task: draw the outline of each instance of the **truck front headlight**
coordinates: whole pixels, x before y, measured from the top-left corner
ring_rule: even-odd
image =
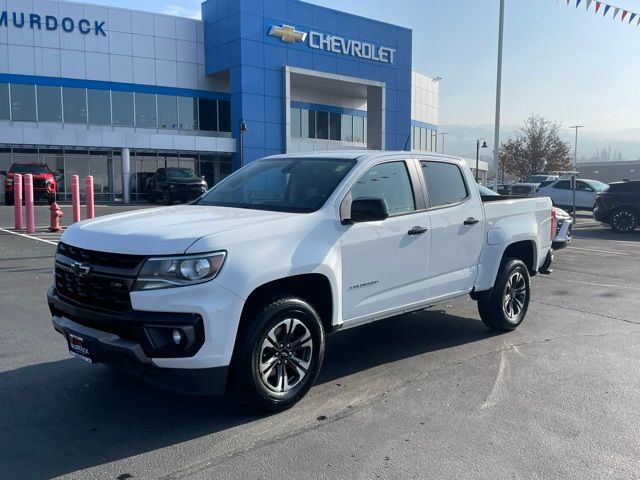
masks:
[[[135,291],[169,288],[192,285],[206,282],[215,278],[223,266],[227,252],[222,251],[213,253],[168,257],[150,258],[146,260],[133,287]]]

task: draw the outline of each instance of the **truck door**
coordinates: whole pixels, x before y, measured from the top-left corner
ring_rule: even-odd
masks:
[[[421,167],[427,187],[431,224],[428,292],[431,300],[470,290],[475,282],[480,254],[482,249],[484,233],[484,212],[478,190],[472,179],[466,180],[463,172],[459,165],[442,161],[421,161]]]
[[[429,216],[426,210],[414,161],[399,160],[379,164],[372,167],[360,177],[351,190],[352,199],[367,197],[383,198],[387,203],[390,216],[385,221],[365,222],[346,226],[341,236],[342,268],[343,317],[346,322],[359,322],[379,316],[381,312],[396,311],[407,305],[415,305],[426,301],[426,271],[428,263],[428,247],[430,232]]]

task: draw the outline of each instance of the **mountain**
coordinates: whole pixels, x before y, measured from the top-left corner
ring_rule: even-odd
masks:
[[[578,140],[578,163],[610,161],[640,160],[640,128],[612,132],[580,130]],[[480,159],[488,161],[493,169],[493,125],[441,125],[438,133],[446,133],[444,141],[445,153],[474,159],[476,155],[476,140],[482,138],[486,139],[489,149],[480,149]],[[501,143],[517,135],[517,126],[506,125],[501,127]],[[574,131],[564,127],[561,131],[561,137],[571,144],[573,150],[575,135]],[[438,152],[442,152],[442,136],[439,136]]]

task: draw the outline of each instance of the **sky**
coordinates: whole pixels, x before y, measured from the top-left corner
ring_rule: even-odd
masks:
[[[511,127],[519,125],[531,114],[539,114],[562,124],[567,133],[569,125],[584,125],[582,132],[593,136],[640,143],[640,27],[620,20],[620,15],[612,21],[613,8],[605,18],[594,14],[595,0],[587,13],[585,0],[576,9],[574,0],[567,6],[566,0],[506,0],[502,109],[502,124]],[[418,71],[440,77],[440,126],[492,126],[494,121],[499,0],[311,0],[312,3],[404,26],[413,29],[413,68]],[[200,1],[193,0],[87,0],[94,3],[195,17],[199,17]],[[614,0],[616,6],[640,13],[640,0]]]

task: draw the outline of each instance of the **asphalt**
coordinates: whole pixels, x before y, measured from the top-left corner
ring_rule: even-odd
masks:
[[[564,478],[569,479],[640,478],[640,433],[637,410],[640,405],[640,320],[638,313],[640,286],[640,232],[619,236],[585,218],[580,219],[571,247],[557,253],[552,275],[532,278],[533,298],[526,321],[514,333],[495,335],[482,326],[473,301],[465,299],[333,335],[328,340],[325,362],[318,383],[301,403],[287,412],[269,416],[254,416],[229,397],[198,398],[166,393],[102,365],[92,366],[68,357],[64,340],[52,329],[44,294],[50,283],[56,238],[36,240],[11,234],[10,208],[0,207],[0,448],[0,478],[17,479],[72,478],[93,479],[161,478],[166,479],[405,479]],[[98,214],[126,208],[101,207]]]

